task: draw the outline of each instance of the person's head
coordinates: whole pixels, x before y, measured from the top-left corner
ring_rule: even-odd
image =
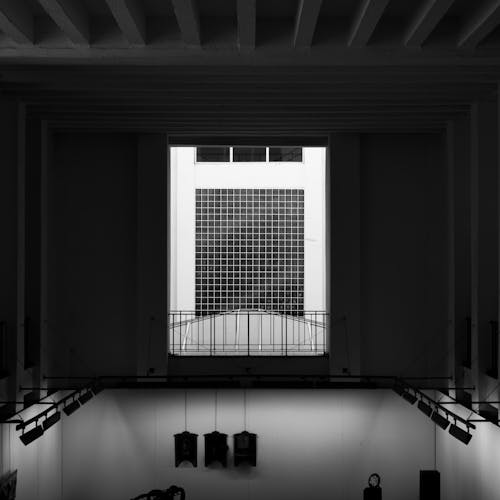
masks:
[[[369,476],[368,483],[369,487],[372,488],[378,488],[380,487],[381,479],[378,473],[373,473]]]

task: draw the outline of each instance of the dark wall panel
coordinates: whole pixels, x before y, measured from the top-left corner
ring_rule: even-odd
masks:
[[[106,374],[136,372],[136,318],[137,232],[137,143],[134,136],[105,134],[59,134],[54,137],[54,151],[49,190],[49,324],[48,335],[58,354],[50,367],[51,373],[66,372],[70,363],[70,373],[79,375],[91,373]]]
[[[364,373],[386,373],[406,375],[440,374],[445,364],[447,347],[446,334],[446,230],[445,165],[443,155],[443,137],[439,135],[365,135],[361,142],[361,276],[362,364]]]

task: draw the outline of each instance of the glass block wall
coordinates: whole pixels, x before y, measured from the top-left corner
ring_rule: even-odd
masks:
[[[304,306],[304,189],[196,189],[196,276],[195,293],[196,313],[202,315],[231,310],[270,310],[295,314],[303,314]]]

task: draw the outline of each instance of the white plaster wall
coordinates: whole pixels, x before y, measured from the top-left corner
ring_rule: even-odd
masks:
[[[477,429],[472,431],[473,437],[467,446],[451,437],[445,432],[438,432],[438,468],[442,474],[442,498],[453,500],[498,500],[500,496],[500,475],[498,469],[500,461],[500,429],[489,423],[477,424]]]
[[[173,147],[171,151],[171,183],[172,187],[171,226],[172,241],[171,264],[172,273],[170,310],[195,310],[195,188],[284,189],[304,189],[305,243],[304,255],[305,261],[305,273],[304,306],[306,310],[325,310],[325,148],[303,148],[303,163],[272,162],[268,163],[210,163],[196,164],[195,159],[195,147]]]
[[[202,434],[215,430],[215,390],[190,390],[187,394],[187,414],[184,410],[184,390],[110,390],[102,393],[61,423],[32,445],[24,447],[13,430],[12,466],[19,469],[19,500],[125,500],[153,488],[166,488],[174,483],[185,488],[188,500],[277,499],[360,500],[368,475],[375,471],[382,475],[384,500],[418,499],[419,470],[434,467],[434,428],[428,418],[390,391],[310,390],[247,390],[246,428],[258,435],[258,464],[256,468],[233,468],[231,453],[228,468],[205,468]],[[243,430],[244,422],[243,390],[220,390],[217,396],[217,429],[230,435]],[[189,431],[198,433],[198,469],[187,465],[178,468],[174,466],[174,434],[184,430],[185,414]]]

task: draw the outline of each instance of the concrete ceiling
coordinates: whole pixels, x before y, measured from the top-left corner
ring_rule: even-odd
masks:
[[[500,48],[500,0],[198,0],[1,0],[0,5],[0,60],[37,60],[41,62],[76,61],[118,63],[157,63],[205,64],[209,61],[238,63],[249,62],[300,64],[308,63],[325,64],[343,63],[348,59],[358,62],[389,62],[391,58],[414,63],[437,59],[449,62],[464,58],[497,60]]]
[[[500,0],[0,0],[0,92],[25,103],[29,116],[48,121],[55,126],[110,129],[163,130],[178,134],[302,134],[319,135],[336,130],[441,130],[448,121],[466,113],[472,100],[495,99],[500,72]]]

